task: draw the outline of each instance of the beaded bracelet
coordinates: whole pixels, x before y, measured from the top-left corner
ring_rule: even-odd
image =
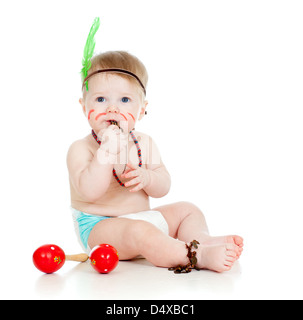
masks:
[[[186,273],[192,272],[191,271],[192,269],[199,270],[197,271],[202,270],[196,266],[197,262],[197,258],[196,256],[197,252],[195,251],[191,252],[193,246],[196,249],[198,249],[198,245],[201,244],[196,240],[192,240],[194,241],[190,242],[190,245],[185,244],[186,248],[188,251],[187,257],[188,257],[190,262],[186,265],[179,265],[176,267],[172,267],[167,270],[172,271],[174,271],[175,274]]]

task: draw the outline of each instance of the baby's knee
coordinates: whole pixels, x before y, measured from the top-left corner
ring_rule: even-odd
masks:
[[[177,203],[178,213],[178,214],[181,220],[182,221],[189,216],[196,216],[205,219],[203,212],[194,204],[190,202],[184,201]]]
[[[153,241],[151,241],[151,239],[155,239],[159,234],[159,233],[163,233],[156,227],[153,224],[146,221],[140,220],[132,220],[129,226],[127,233],[129,235],[124,239],[128,239],[132,244],[132,246],[136,247],[139,253],[142,254],[143,250],[152,249],[153,245]]]
[[[143,237],[151,231],[149,230],[154,228],[154,227],[151,223],[141,220],[129,220],[129,223],[127,228],[126,231],[128,235],[129,236],[138,241],[140,241],[142,238]]]
[[[181,210],[182,208],[184,211],[191,212],[201,211],[196,205],[190,202],[186,201],[182,201],[177,203]]]

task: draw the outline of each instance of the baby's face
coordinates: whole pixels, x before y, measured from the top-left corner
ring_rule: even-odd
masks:
[[[111,119],[117,122],[120,128],[122,128],[124,132],[128,132],[133,129],[137,120],[143,117],[147,103],[147,101],[143,101],[141,88],[137,85],[127,79],[115,74],[109,74],[101,73],[92,77],[89,81],[88,85],[89,89],[84,98],[80,100],[84,113],[87,118],[92,129],[97,133],[111,125]]]

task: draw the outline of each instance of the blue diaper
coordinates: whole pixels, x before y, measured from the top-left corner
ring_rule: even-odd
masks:
[[[79,242],[84,250],[89,254],[92,248],[89,248],[88,244],[88,240],[90,233],[95,225],[99,222],[106,219],[114,217],[94,215],[82,212],[71,207],[76,232]],[[149,210],[145,211],[127,214],[116,217],[117,218],[125,218],[133,220],[140,220],[148,222],[152,224],[163,232],[167,235],[169,235],[169,227],[167,222],[161,212],[153,210]]]
[[[105,216],[101,216],[89,214],[82,212],[73,208],[72,207],[72,212],[73,216],[74,224],[78,238],[79,241],[85,251],[88,252],[92,249],[88,247],[88,240],[90,233],[95,225],[99,222],[106,219],[110,218],[112,217]]]

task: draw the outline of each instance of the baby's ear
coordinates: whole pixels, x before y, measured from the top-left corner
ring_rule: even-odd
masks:
[[[140,121],[144,116],[146,114],[147,114],[146,110],[147,104],[148,106],[148,102],[146,99],[143,104],[143,108],[142,106],[140,113],[139,118]]]
[[[86,111],[86,109],[83,98],[80,98],[79,101],[80,105],[81,104],[84,115],[87,116]]]

